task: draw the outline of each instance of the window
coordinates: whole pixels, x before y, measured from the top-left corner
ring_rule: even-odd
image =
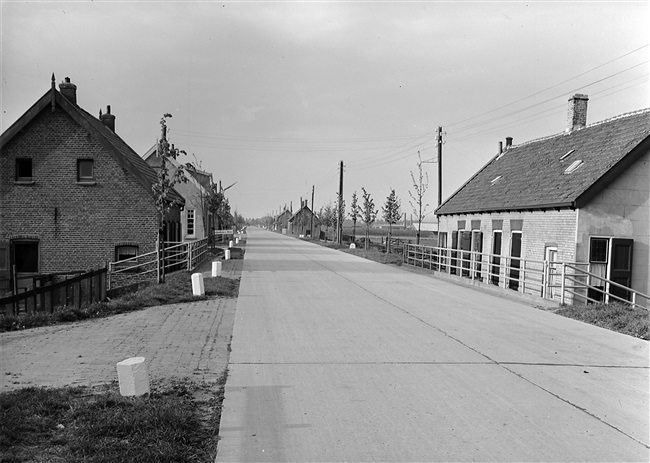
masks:
[[[91,159],[77,159],[77,182],[94,182],[94,161]]]
[[[39,243],[36,241],[17,241],[12,243],[13,245],[13,261],[16,266],[16,273],[39,273]]]
[[[567,175],[572,173],[578,169],[583,163],[583,161],[581,160],[577,160],[575,161],[565,169],[564,174]]]
[[[187,227],[186,232],[188,236],[193,236],[195,233],[195,210],[191,209],[187,209]]]
[[[16,166],[15,179],[18,181],[32,181],[33,172],[32,169],[32,158],[16,158]]]
[[[589,263],[608,263],[608,250],[609,238],[595,238],[591,238],[590,246]]]
[[[569,156],[576,151],[573,149],[572,149],[569,151],[560,158],[561,163],[562,162]]]
[[[120,261],[137,257],[138,253],[138,246],[132,245],[123,245],[121,246],[116,246],[115,251],[115,260]]]

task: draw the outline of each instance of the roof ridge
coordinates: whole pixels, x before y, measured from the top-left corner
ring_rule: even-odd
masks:
[[[631,117],[644,113],[650,113],[650,108],[645,108],[633,111],[632,111],[615,116],[599,121],[586,125],[585,127],[578,130],[583,130],[587,128],[591,128],[620,119],[624,118]],[[547,140],[557,137],[568,135],[577,131],[569,132],[564,131],[562,132],[537,138],[530,140],[525,141],[519,144],[513,145],[507,149],[511,149],[522,146],[525,146],[529,144]],[[506,152],[504,149],[504,153]]]

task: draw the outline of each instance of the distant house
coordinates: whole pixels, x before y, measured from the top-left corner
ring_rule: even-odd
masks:
[[[277,216],[275,220],[275,230],[280,232],[287,233],[289,226],[289,221],[293,215],[289,209],[285,209],[282,213]]]
[[[304,200],[302,206],[296,213],[292,215],[288,222],[289,224],[290,233],[295,235],[314,236],[319,236],[321,226],[321,222],[317,215],[313,213],[307,204],[307,200]],[[312,226],[314,231],[312,234]]]
[[[484,252],[507,257],[515,268],[521,259],[586,263],[589,272],[647,294],[650,288],[649,228],[650,216],[650,108],[587,125],[587,95],[576,94],[569,101],[568,126],[565,132],[514,146],[508,137],[504,148],[436,210],[440,223],[440,246],[459,250]],[[509,286],[519,290],[516,280],[520,272],[516,268],[511,270]],[[590,277],[590,284],[605,289],[606,282],[596,277]],[[622,297],[628,293],[612,286],[611,292]],[[596,292],[589,295],[597,300],[603,294]]]
[[[181,240],[186,241],[200,240],[207,237],[211,229],[215,227],[213,214],[208,211],[205,201],[209,194],[212,186],[212,174],[195,168],[186,168],[187,183],[177,183],[173,188],[185,199],[185,207],[181,213]],[[160,166],[160,159],[157,155],[157,145],[153,145],[142,158],[157,171]],[[168,158],[167,167],[172,175],[182,163],[182,159]]]
[[[152,190],[157,174],[115,132],[115,117],[109,109],[97,119],[77,105],[77,87],[66,78],[56,91],[53,75],[51,88],[9,128],[0,136],[0,284],[7,289],[14,264],[18,276],[84,270],[99,266],[108,261],[127,258],[154,250],[159,231],[159,219]],[[174,206],[168,215],[166,231],[167,239],[176,239],[181,206]],[[172,192],[172,199],[182,205],[184,199],[176,192]]]

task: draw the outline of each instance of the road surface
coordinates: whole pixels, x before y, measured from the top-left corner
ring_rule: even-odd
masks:
[[[218,449],[217,461],[649,461],[649,343],[431,277],[366,260],[278,234],[251,228],[248,232],[245,259],[237,307]]]

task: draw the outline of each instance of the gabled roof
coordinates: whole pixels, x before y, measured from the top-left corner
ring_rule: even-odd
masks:
[[[53,105],[59,107],[88,132],[92,134],[96,139],[114,158],[122,167],[128,171],[153,195],[152,185],[157,182],[157,174],[127,143],[101,121],[70,101],[53,87],[47,92],[10,127],[0,136],[0,150],[15,136],[19,133],[35,118],[44,110],[50,110]],[[178,192],[172,190],[170,199],[182,205],[186,202]]]
[[[189,168],[185,165],[188,180],[194,184],[198,189],[202,189],[206,192],[209,190],[212,184],[212,174],[195,168]],[[157,144],[155,144],[143,155],[142,159],[146,162],[153,157],[157,157]],[[167,160],[176,167],[180,166],[181,164],[178,159],[170,158]]]
[[[313,213],[309,207],[307,206],[303,206],[303,207],[299,209],[296,213],[293,214],[289,220],[289,222],[291,222],[300,214],[304,211],[305,211],[310,214],[312,214],[317,221],[320,222],[320,220],[317,214]]]
[[[645,109],[606,120],[572,132],[563,133],[511,147],[495,157],[472,177],[434,212],[438,215],[463,214],[467,213],[562,208],[578,208],[583,206],[637,159],[650,149],[650,109]],[[576,169],[569,173],[570,166]]]

